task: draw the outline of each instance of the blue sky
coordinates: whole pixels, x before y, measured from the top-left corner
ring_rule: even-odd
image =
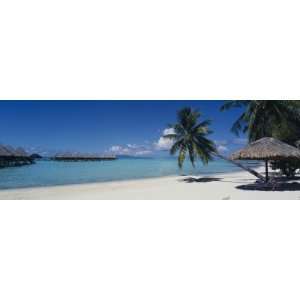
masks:
[[[221,113],[219,109],[224,101],[175,101],[171,100],[163,101],[70,101],[0,101],[0,143],[15,146],[22,146],[32,152],[52,153],[62,151],[97,152],[97,153],[112,152],[119,154],[142,155],[157,155],[165,152],[168,147],[167,143],[161,137],[168,124],[176,122],[176,113],[181,107],[188,106],[199,109],[202,113],[202,119],[212,119],[211,129],[215,132],[209,137],[215,141],[222,152],[229,152],[240,147],[245,141],[243,136],[238,138],[230,132],[231,125],[239,115],[241,111],[237,109]]]

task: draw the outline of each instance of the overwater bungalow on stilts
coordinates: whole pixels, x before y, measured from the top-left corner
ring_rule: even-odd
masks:
[[[64,153],[60,153],[55,155],[52,159],[52,160],[61,161],[86,161],[103,161],[114,160],[118,158],[114,155],[102,155],[96,154],[82,153],[76,152],[74,153],[68,152]]]
[[[0,145],[0,168],[11,167],[27,165],[34,163],[34,159],[30,157],[28,153],[22,148],[21,147],[15,148],[11,147],[13,146],[8,146]]]

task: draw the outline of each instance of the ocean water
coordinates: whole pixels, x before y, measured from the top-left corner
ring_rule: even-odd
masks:
[[[190,163],[186,162],[182,171],[178,168],[176,158],[170,157],[166,158],[122,158],[112,161],[69,162],[60,162],[48,160],[37,160],[35,164],[26,166],[6,168],[0,169],[0,189],[4,189],[28,187],[50,186],[70,184],[86,183],[101,182],[147,178],[174,175],[204,175],[238,171],[242,170],[230,163],[220,159],[215,160],[204,166],[199,162],[194,169]]]

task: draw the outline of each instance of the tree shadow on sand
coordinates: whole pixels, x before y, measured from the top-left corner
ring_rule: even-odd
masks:
[[[193,177],[188,177],[181,180],[182,181],[189,183],[195,183],[193,182],[201,183],[214,182],[222,180],[222,178],[208,177],[199,177],[201,178]]]
[[[240,185],[235,188],[242,190],[255,191],[300,191],[300,183],[296,182],[282,182],[273,184],[256,183],[244,185]]]

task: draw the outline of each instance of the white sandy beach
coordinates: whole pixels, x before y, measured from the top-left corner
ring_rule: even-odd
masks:
[[[47,187],[17,189],[5,190],[0,191],[0,199],[113,199],[150,199],[154,200],[159,199],[189,199],[200,200],[204,199],[221,200],[250,199],[248,200],[267,199],[300,199],[300,190],[292,191],[262,191],[242,190],[235,187],[242,185],[250,184],[255,181],[255,177],[246,172],[237,172],[233,173],[219,174],[199,177],[181,176],[174,176],[157,178],[100,183],[82,184]]]

